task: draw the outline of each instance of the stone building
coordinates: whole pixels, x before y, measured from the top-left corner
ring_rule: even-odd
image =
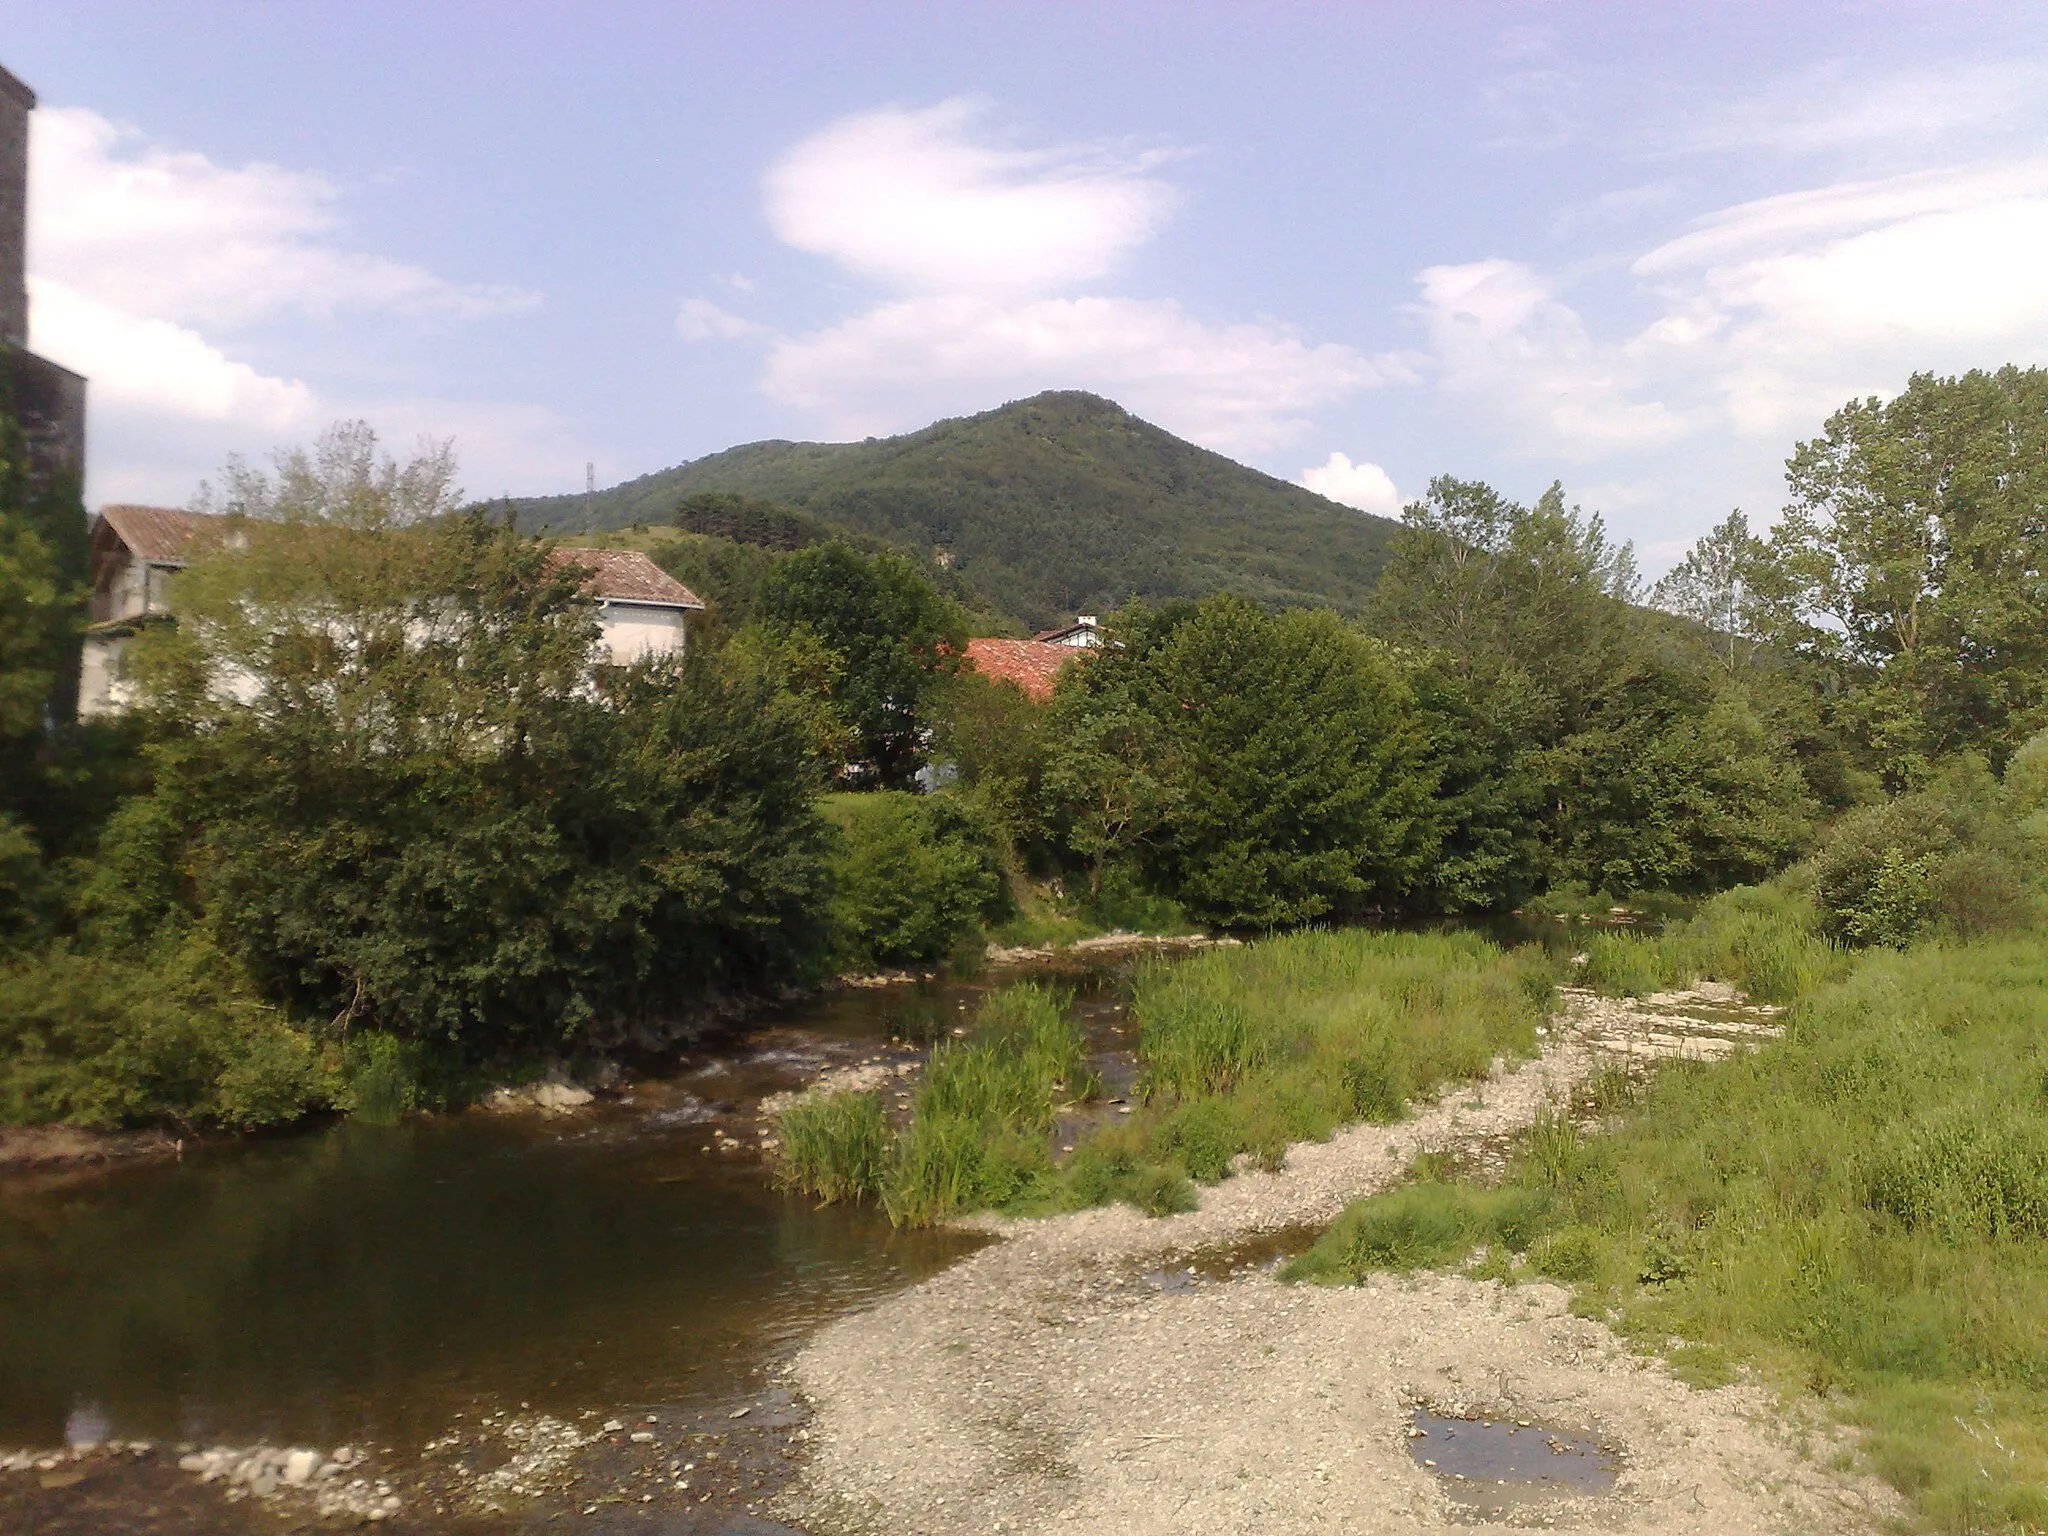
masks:
[[[36,99],[29,87],[0,66],[0,389],[26,432],[33,473],[44,484],[59,476],[82,477],[85,451],[86,381],[80,376],[29,351],[26,263],[29,122]]]

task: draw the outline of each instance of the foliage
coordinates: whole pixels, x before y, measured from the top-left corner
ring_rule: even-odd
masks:
[[[2048,724],[2048,594],[2038,578],[2048,557],[2048,369],[2010,367],[1945,379],[1918,373],[1894,400],[1853,400],[1829,418],[1820,437],[1798,445],[1787,467],[1792,501],[1770,551],[1791,600],[1782,643],[1834,665],[1851,690],[1846,709],[1893,788],[1915,788],[1951,753],[1976,748],[1998,765],[2026,736]]]
[[[1845,944],[1902,947],[1928,931],[1964,936],[2024,926],[2038,915],[2040,846],[2015,823],[1980,761],[1965,758],[1949,765],[1927,788],[1848,815],[1832,829],[1815,862],[1814,894],[1829,934]],[[2019,759],[2023,787],[2031,759]]]
[[[137,646],[138,669],[173,731],[151,749],[153,792],[122,807],[109,827],[91,899],[100,930],[137,936],[166,921],[195,921],[245,964],[259,989],[303,1015],[459,1042],[471,1053],[536,1048],[812,965],[819,946],[824,832],[810,809],[804,720],[766,674],[730,657],[695,654],[686,666],[651,662],[590,687],[591,621],[570,573],[551,566],[547,551],[471,516],[400,528],[357,510],[349,523],[247,523],[244,539],[187,570],[176,591],[182,622]]]
[[[770,500],[722,491],[702,491],[683,496],[674,509],[673,524],[682,531],[777,551],[793,551],[829,541],[837,532],[829,525],[797,509]]]
[[[873,1093],[836,1093],[802,1097],[777,1117],[778,1173],[784,1183],[827,1204],[871,1198],[880,1195],[888,1167],[891,1134],[877,1098]]]
[[[855,734],[849,775],[884,788],[908,789],[921,765],[926,701],[937,679],[956,668],[967,637],[962,617],[911,561],[889,552],[865,555],[838,541],[788,555],[772,568],[755,601],[760,621],[773,632],[811,638],[835,660],[829,696]]]
[[[228,960],[203,942],[168,943],[131,960],[51,947],[0,972],[0,1124],[31,1124],[57,1120],[94,1129],[165,1119],[187,1126],[251,1127],[291,1119],[323,1100],[323,1080],[311,1041],[257,1001]]]
[[[1690,919],[1672,924],[1656,935],[1609,932],[1590,937],[1581,980],[1602,992],[1638,996],[1662,989],[1690,986],[1703,979],[1734,985],[1758,1001],[1785,1003],[1840,973],[1844,957],[1828,935],[1822,914],[1809,893],[1783,880],[1762,886],[1734,888],[1711,899]]]
[[[878,537],[922,561],[943,553],[963,601],[1018,616],[1033,629],[1071,621],[1076,612],[1111,612],[1135,597],[1154,601],[1232,591],[1266,604],[1321,604],[1352,615],[1363,609],[1382,561],[1390,525],[1186,443],[1095,396],[1066,391],[1042,395],[895,438],[840,444],[769,442],[739,447],[597,493],[592,527],[666,522],[679,497],[711,490],[774,500],[849,534]],[[522,527],[582,527],[582,496],[519,502]]]
[[[1664,638],[1631,604],[1637,595],[1632,552],[1609,542],[1600,519],[1567,506],[1557,485],[1526,509],[1482,484],[1441,477],[1407,510],[1376,598],[1375,624],[1413,655],[1414,688],[1430,720],[1445,829],[1442,849],[1423,874],[1417,898],[1437,910],[1510,905],[1550,885],[1571,882],[1608,890],[1703,890],[1769,874],[1802,849],[1815,808],[1794,757],[1740,691],[1705,668],[1664,660]]]
[[[833,795],[822,807],[841,835],[831,862],[832,890],[830,920],[835,958],[843,966],[868,968],[935,963],[946,956],[985,919],[999,918],[1003,893],[996,847],[988,827],[969,803],[950,795],[922,796],[901,792]]]
[[[1422,865],[1434,840],[1423,729],[1410,693],[1382,648],[1328,613],[1303,609],[1270,614],[1238,598],[1218,598],[1125,616],[1113,630],[1114,643],[1063,678],[1055,697],[1045,778],[1051,818],[1070,848],[1090,861],[1098,888],[1102,867],[1115,854],[1134,853],[1154,885],[1170,892],[1193,917],[1231,925],[1269,927],[1359,913],[1396,898]]]
[[[1351,1284],[1376,1271],[1441,1267],[1461,1263],[1476,1246],[1497,1245],[1514,1254],[1526,1251],[1548,1198],[1543,1192],[1522,1189],[1488,1190],[1430,1180],[1404,1185],[1384,1196],[1350,1206],[1307,1252],[1287,1264],[1280,1273],[1283,1280]]]
[[[1049,712],[1013,685],[965,668],[937,680],[930,699],[933,762],[952,766],[961,789],[975,798],[1011,847],[1024,847],[1038,841]]]

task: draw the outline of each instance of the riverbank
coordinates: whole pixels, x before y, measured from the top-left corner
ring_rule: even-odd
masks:
[[[1753,1381],[1696,1392],[1595,1322],[1570,1315],[1562,1289],[1438,1276],[1379,1279],[1355,1288],[1283,1287],[1249,1260],[1406,1176],[1418,1152],[1490,1156],[1601,1067],[1667,1054],[1674,1037],[1729,1042],[1770,1026],[1766,1016],[1735,1013],[1725,993],[1662,995],[1643,1008],[1576,994],[1552,1023],[1535,1059],[1450,1088],[1410,1119],[1291,1148],[1281,1172],[1243,1171],[1204,1193],[1197,1210],[1156,1220],[1119,1205],[1041,1221],[977,1220],[1002,1241],[871,1310],[827,1327],[797,1357],[796,1385],[813,1405],[809,1463],[779,1513],[818,1536],[849,1532],[1437,1531],[1469,1522],[1470,1513],[1409,1450],[1413,1409],[1510,1416],[1600,1438],[1617,1449],[1623,1471],[1609,1495],[1547,1501],[1526,1513],[1545,1525],[1634,1532],[1859,1531],[1875,1529],[1898,1509],[1888,1489],[1825,1468],[1835,1437],[1817,1412],[1792,1419]]]

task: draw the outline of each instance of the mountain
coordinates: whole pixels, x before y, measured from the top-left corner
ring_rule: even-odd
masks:
[[[1318,603],[1357,613],[1381,568],[1394,522],[1346,507],[1177,438],[1101,398],[1081,392],[1052,392],[897,437],[853,443],[761,442],[737,447],[595,493],[515,502],[522,527],[562,534],[668,523],[682,496],[710,490],[782,502],[836,528],[880,539],[951,568],[964,591],[1036,628],[1067,621],[1077,612],[1110,611],[1132,596],[1157,599],[1229,590],[1270,603]]]

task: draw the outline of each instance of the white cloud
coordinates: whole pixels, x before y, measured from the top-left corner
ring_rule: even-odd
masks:
[[[1345,453],[1332,451],[1326,463],[1302,470],[1300,481],[1305,487],[1331,500],[1380,516],[1399,517],[1404,500],[1391,478],[1381,466],[1367,461],[1353,462]]]
[[[761,333],[765,328],[726,310],[712,301],[698,297],[684,300],[679,306],[676,322],[678,334],[686,340],[697,341],[738,339]]]
[[[303,430],[317,415],[313,392],[305,382],[267,376],[234,359],[194,331],[169,320],[139,317],[48,279],[30,277],[31,345],[36,351],[88,377],[96,410],[103,402],[133,412],[194,421],[238,422],[269,433]]]
[[[1173,189],[1146,174],[1156,160],[1099,146],[1029,150],[991,146],[968,136],[984,109],[975,102],[958,99],[920,110],[891,107],[843,118],[793,148],[770,168],[765,180],[767,219],[780,238],[796,248],[830,258],[856,273],[914,293],[1041,293],[1106,277],[1125,253],[1151,238],[1173,207]]]
[[[551,414],[516,405],[396,400],[337,385],[269,374],[234,355],[235,342],[254,326],[276,328],[349,311],[477,319],[528,310],[539,297],[508,285],[454,283],[422,268],[341,245],[340,189],[322,175],[270,165],[220,166],[203,155],[166,147],[83,108],[42,107],[32,117],[29,248],[32,343],[39,352],[86,375],[92,392],[90,488],[95,498],[182,502],[230,451],[260,455],[274,445],[307,440],[334,418],[364,416],[398,440],[418,432],[456,436],[493,481],[525,489],[551,488],[572,477],[565,467],[582,461]]]
[[[86,108],[47,107],[35,113],[31,146],[30,267],[61,278],[67,286],[138,314],[198,325],[241,325],[288,312],[321,316],[352,308],[411,314],[443,313],[472,319],[514,312],[536,305],[539,296],[507,285],[456,284],[417,266],[336,247],[338,189],[322,175],[257,163],[238,168],[219,166],[201,154],[164,148]]]
[[[1336,344],[1311,345],[1270,324],[1206,324],[1169,300],[1086,297],[1022,302],[956,295],[911,299],[879,308],[819,332],[776,342],[762,387],[777,401],[822,412],[835,435],[853,437],[905,430],[944,414],[989,407],[1044,389],[1085,389],[1105,394],[1174,432],[1226,452],[1253,453],[1290,441],[1305,428],[1312,410],[1402,373],[1399,359],[1373,359]]]
[[[1917,146],[1964,132],[2008,132],[2024,124],[2028,110],[2048,100],[2048,70],[2034,62],[1975,62],[1874,78],[1868,71],[1837,63],[1789,76],[1748,97],[1715,104],[1676,129],[1658,136],[1658,147],[1677,151],[1716,153],[1765,151],[1778,154],[1828,153],[1903,142]]]
[[[1550,279],[1520,263],[1498,260],[1430,268],[1420,274],[1421,316],[1443,387],[1483,402],[1507,424],[1523,449],[1589,459],[1666,444],[1716,428],[1774,440],[1815,429],[1825,415],[1851,396],[1894,393],[1917,370],[1953,371],[2048,360],[2048,162],[2031,159],[1835,185],[1741,204],[1698,220],[1691,230],[1641,255],[1629,270],[1662,313],[1626,336],[1602,340]]]
[[[1594,340],[1579,314],[1555,295],[1552,284],[1521,262],[1495,260],[1427,268],[1417,277],[1422,297],[1417,309],[1428,337],[1439,383],[1448,391],[1477,400],[1493,413],[1527,451],[1585,459],[1673,440],[1690,430],[1686,420],[1662,401],[1635,398],[1645,379],[1645,338],[1615,347]]]

